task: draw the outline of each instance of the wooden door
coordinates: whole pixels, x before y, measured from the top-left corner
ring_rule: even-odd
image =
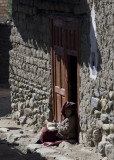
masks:
[[[54,118],[59,121],[62,120],[61,113],[61,108],[65,101],[71,101],[70,97],[71,92],[70,89],[69,85],[70,86],[69,82],[71,82],[71,78],[68,77],[72,74],[69,73],[69,67],[72,71],[73,69],[76,70],[76,87],[78,82],[77,79],[77,68],[78,60],[75,60],[77,61],[73,63],[76,63],[76,68],[73,68],[71,69],[70,64],[73,62],[70,62],[70,59],[73,59],[68,56],[73,56],[78,57],[78,53],[79,51],[77,46],[78,44],[77,40],[78,28],[77,21],[72,20],[70,19],[64,20],[56,18],[57,19],[51,19],[51,34],[52,32],[51,40],[52,48],[51,46],[52,60],[52,90],[53,88],[52,101],[54,114]],[[76,95],[76,99],[77,101],[78,94]]]
[[[65,58],[64,49],[64,22],[61,20],[55,19],[57,20],[53,20],[52,26],[53,34],[53,40],[52,57],[53,75],[53,98],[54,114],[54,118],[59,121],[62,119],[61,114],[61,107],[68,99],[68,84],[67,71]]]

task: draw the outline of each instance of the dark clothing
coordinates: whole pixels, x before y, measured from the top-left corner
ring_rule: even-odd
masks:
[[[40,137],[40,139],[42,143],[47,142],[54,142],[60,140],[62,139],[58,136],[58,131],[49,131],[47,128],[47,126],[45,126]]]
[[[76,104],[72,102],[65,102],[65,104],[63,106],[61,111],[65,119],[62,121],[58,123],[57,124],[57,130],[55,131],[51,131],[47,129],[47,126],[45,126],[40,137],[40,139],[42,143],[47,142],[53,142],[61,140],[71,140],[76,139],[76,119],[75,114],[76,108]],[[65,109],[67,109],[68,108],[72,110],[72,112],[71,116],[67,118],[65,114]]]

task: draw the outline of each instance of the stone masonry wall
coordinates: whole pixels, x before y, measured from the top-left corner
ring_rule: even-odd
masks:
[[[109,149],[110,147],[111,153],[113,149],[112,145],[113,141],[112,133],[114,132],[114,115],[113,111],[114,107],[113,102],[114,98],[113,83],[113,68],[114,70],[112,43],[113,45],[113,37],[111,36],[113,32],[112,21],[112,1],[106,1],[108,0],[94,2],[95,16],[96,28],[97,36],[96,38],[98,54],[97,60],[98,62],[96,67],[97,71],[96,79],[90,79],[90,63],[91,45],[92,43],[90,37],[90,15],[93,4],[93,0],[80,0],[80,2],[74,1],[61,0],[61,1],[52,0],[44,1],[38,0],[30,1],[18,0],[13,2],[13,16],[14,26],[12,29],[11,37],[10,38],[14,48],[10,52],[10,77],[12,104],[12,117],[22,124],[26,124],[31,125],[35,124],[35,126],[40,127],[44,124],[46,120],[52,119],[51,92],[51,65],[50,42],[50,34],[51,36],[49,18],[53,15],[64,17],[69,17],[78,18],[80,22],[80,95],[80,104],[79,108],[80,122],[80,143],[84,143],[88,145],[94,146],[95,145],[104,156],[106,155],[110,160]],[[94,33],[95,38],[96,33]]]
[[[29,1],[18,0],[13,2],[13,17],[14,25],[12,29],[10,39],[14,48],[9,52],[10,56],[10,80],[9,78],[11,88],[12,114],[12,118],[18,121],[18,123],[30,125],[36,124],[36,126],[41,127],[44,125],[46,120],[52,120],[51,91],[51,64],[50,43],[50,34],[51,36],[50,27],[50,20],[49,22],[50,15],[64,16],[75,15],[81,14],[86,11],[86,5],[87,5],[84,1],[83,6],[86,4],[83,8],[83,11],[81,5],[74,1],[70,2],[62,0],[63,1],[43,1],[39,0]]]
[[[114,88],[113,84],[114,80],[114,61],[113,40],[114,40],[112,35],[113,35],[114,30],[113,25],[113,8],[114,4],[112,0],[110,1],[105,0],[103,1],[96,1],[94,2],[95,6],[95,18],[96,26],[97,38],[96,36],[98,55],[97,76],[96,80],[90,78],[89,63],[88,65],[83,61],[84,57],[81,56],[82,60],[81,59],[80,78],[80,108],[79,106],[80,112],[80,126],[81,130],[80,135],[80,142],[91,145],[92,146],[98,146],[98,150],[103,156],[107,156],[109,160],[110,160],[114,159]],[[89,59],[89,55],[87,55],[86,59]],[[82,52],[81,50],[81,54],[82,54],[86,52]],[[88,50],[89,52],[89,47]]]

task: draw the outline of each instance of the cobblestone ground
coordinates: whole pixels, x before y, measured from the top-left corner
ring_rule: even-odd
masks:
[[[11,114],[11,108],[10,95],[10,89],[7,87],[1,87],[0,85],[0,117],[7,116],[5,115]]]

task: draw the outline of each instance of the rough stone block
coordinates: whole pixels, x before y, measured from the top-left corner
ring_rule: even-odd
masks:
[[[96,128],[98,129],[102,129],[103,125],[103,122],[101,120],[97,120],[96,123]]]
[[[91,101],[91,105],[96,109],[100,108],[99,107],[99,103],[100,99],[98,98],[92,97]]]
[[[106,114],[101,114],[101,119],[103,123],[108,123],[108,116],[110,115]]]
[[[24,111],[24,115],[27,116],[27,117],[32,115],[32,109],[30,108],[25,108]]]
[[[109,96],[110,100],[114,100],[114,91],[110,91],[109,94]]]
[[[38,149],[43,147],[39,144],[30,144],[27,146],[27,150],[28,154],[30,151],[32,153],[36,151]]]
[[[108,144],[109,144],[109,142],[103,141],[101,141],[98,145],[98,152],[102,154],[103,155],[105,155],[105,145]]]
[[[97,96],[99,99],[100,95],[99,91],[96,87],[94,90],[94,94],[96,98]]]
[[[23,125],[26,121],[26,116],[23,116],[19,118],[20,125],[21,123]]]
[[[102,99],[101,98],[100,103],[101,108],[103,108],[104,109],[107,103],[107,99]]]
[[[105,153],[108,159],[109,160],[113,160],[114,158],[114,145],[110,144],[107,144],[105,147]]]
[[[100,118],[101,112],[97,110],[95,110],[94,113],[96,117],[96,118]]]
[[[102,137],[101,131],[98,129],[97,129],[93,131],[93,138],[95,142],[100,142]]]
[[[28,118],[26,121],[27,124],[31,126],[31,124],[32,126],[34,122],[32,118]]]
[[[114,124],[110,124],[110,128],[111,132],[114,132]]]
[[[103,130],[105,131],[109,131],[110,129],[110,125],[108,124],[103,124]]]
[[[111,111],[112,110],[114,109],[114,101],[109,101],[108,103],[108,107]]]
[[[114,134],[111,134],[107,136],[106,139],[108,141],[113,145],[114,145]]]

